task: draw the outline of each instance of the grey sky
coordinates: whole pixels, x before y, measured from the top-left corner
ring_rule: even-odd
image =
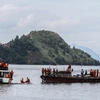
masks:
[[[100,46],[99,42],[100,30],[100,6],[100,0],[2,0],[4,1],[0,1],[0,41],[1,43],[5,43],[15,38],[17,34],[18,35],[21,36],[24,34],[26,34],[27,35],[30,31],[35,30],[39,30],[43,29],[46,30],[50,30],[56,32],[69,44],[74,44],[83,46],[88,47],[97,53],[99,53],[100,55]]]

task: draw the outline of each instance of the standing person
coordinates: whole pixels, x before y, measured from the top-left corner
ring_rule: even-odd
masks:
[[[85,75],[87,75],[87,70],[85,70]]]
[[[42,69],[42,74],[43,76],[45,71],[43,67]]]
[[[84,72],[83,68],[82,70],[81,68],[81,76],[83,76]]]
[[[44,70],[45,76],[46,74],[46,67]]]
[[[14,73],[12,69],[10,72],[11,80],[13,77],[13,75]]]
[[[53,68],[53,74],[55,74],[55,68]]]
[[[73,69],[72,70],[71,65],[69,65],[66,71],[72,73]]]
[[[97,78],[99,74],[99,70],[97,68]]]
[[[56,67],[56,74],[58,74],[58,69]]]

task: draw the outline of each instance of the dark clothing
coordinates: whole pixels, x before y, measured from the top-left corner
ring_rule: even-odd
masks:
[[[87,75],[87,70],[85,70],[85,75]]]
[[[83,68],[81,71],[81,76],[83,76],[84,72]]]
[[[27,78],[26,83],[30,83],[30,79],[28,79]]]

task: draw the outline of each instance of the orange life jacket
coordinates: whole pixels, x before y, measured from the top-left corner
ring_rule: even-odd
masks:
[[[9,78],[9,75],[7,74],[4,76],[7,78]]]
[[[45,70],[43,69],[45,68],[42,68],[42,72],[43,74]]]
[[[90,73],[91,75],[93,71],[93,70],[91,68]]]

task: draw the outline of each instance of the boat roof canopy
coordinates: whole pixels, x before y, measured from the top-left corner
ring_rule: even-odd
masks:
[[[10,72],[10,70],[0,70],[0,72]]]

